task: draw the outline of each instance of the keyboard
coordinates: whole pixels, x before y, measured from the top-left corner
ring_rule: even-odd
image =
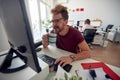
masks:
[[[49,67],[53,67],[54,65],[54,71],[57,71],[58,65],[59,64],[54,64],[54,63],[56,59],[52,57],[48,56],[44,54],[40,54],[38,57],[49,65]],[[72,66],[73,65],[67,64],[62,68],[66,71],[69,72],[71,70]]]
[[[42,54],[41,53],[38,57],[49,65],[49,67],[55,66],[54,65],[54,63],[56,59],[46,55]]]

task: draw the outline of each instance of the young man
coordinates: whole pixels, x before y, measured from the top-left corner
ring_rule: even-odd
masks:
[[[53,23],[53,27],[54,31],[57,35],[56,46],[61,49],[66,50],[70,52],[74,53],[74,55],[70,55],[61,57],[57,59],[55,63],[60,63],[58,64],[62,65],[62,67],[76,60],[79,60],[84,59],[90,57],[90,51],[88,46],[81,33],[76,29],[74,29],[74,28],[67,25],[68,21],[68,15],[67,8],[61,5],[57,5],[56,7],[51,10],[51,11],[53,15],[52,19],[53,17],[53,20],[51,22]],[[48,35],[44,35],[43,38],[43,46],[46,47],[48,46]]]
[[[82,29],[82,31],[83,33],[85,29],[95,29],[93,28],[95,27],[91,26],[90,22],[91,23],[90,19],[86,19],[84,23],[84,25]]]

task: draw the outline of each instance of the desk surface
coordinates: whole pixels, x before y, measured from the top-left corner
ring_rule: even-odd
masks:
[[[72,54],[73,54],[73,53],[62,50],[55,47],[49,46],[47,47],[49,48],[43,48],[42,51],[39,52],[38,55],[41,54],[45,54],[50,56],[56,58],[67,55],[70,54],[68,55]],[[90,58],[86,58],[88,59],[79,60],[72,63],[70,64],[73,66],[70,72],[71,73],[74,75],[76,75],[75,72],[75,70],[82,69],[83,69],[81,65],[80,66],[81,63],[94,62],[101,62]],[[120,68],[118,68],[118,67],[107,64],[106,65],[112,69],[117,75],[120,75]]]
[[[0,71],[0,80],[28,80],[33,77],[33,76],[37,74],[34,70],[29,67],[28,67],[24,69],[13,73],[1,73]],[[12,61],[12,65],[14,66],[11,67],[16,67],[22,64],[24,64],[24,62],[19,59],[21,58],[16,58]],[[5,56],[1,56],[3,57],[0,57],[0,62],[1,64]],[[15,64],[16,65],[14,65],[14,64]]]
[[[28,80],[37,74],[39,77],[39,74],[38,74],[29,67],[27,67],[27,68],[22,70],[15,73],[8,74],[4,74],[0,73],[0,80]],[[43,48],[42,51],[39,52],[38,55],[41,54],[45,54],[50,56],[56,58],[67,55],[70,54],[68,55],[72,54],[73,54],[73,53],[62,50],[55,47],[49,46],[47,47],[49,48]],[[70,72],[71,73],[74,75],[76,75],[75,72],[75,70],[82,69],[83,69],[81,65],[80,66],[81,63],[92,62],[99,62],[93,59],[89,58],[88,59],[84,59],[82,60],[76,61],[70,64],[73,66]],[[120,75],[120,68],[107,64],[105,65],[109,66],[116,74]],[[35,80],[34,78],[33,80]]]

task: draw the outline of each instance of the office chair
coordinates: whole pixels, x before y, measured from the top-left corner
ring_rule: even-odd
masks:
[[[85,29],[83,33],[83,35],[85,39],[85,40],[91,49],[92,49],[92,46],[91,45],[94,40],[94,39],[97,29]]]
[[[110,31],[110,29],[115,25],[110,24],[108,25],[107,26],[105,30],[102,29],[103,33],[103,40],[105,40],[107,38],[108,34]]]
[[[114,25],[109,24],[106,28],[105,31],[106,32],[110,32],[110,30]]]
[[[110,31],[110,29],[115,25],[110,24],[109,23],[104,31],[102,28],[103,34],[103,44],[102,45],[104,46],[106,39],[107,41],[108,34]]]

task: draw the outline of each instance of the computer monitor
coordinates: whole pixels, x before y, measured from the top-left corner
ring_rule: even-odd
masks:
[[[28,66],[29,66],[37,72],[40,72],[41,70],[38,60],[37,55],[35,51],[35,48],[32,34],[31,29],[29,22],[26,8],[24,0],[1,0],[0,5],[1,5],[1,9],[3,14],[3,18],[2,21],[4,25],[4,29],[5,29],[7,35],[8,41],[14,45],[16,47],[20,47],[18,46],[24,45],[27,49],[27,50],[23,55],[27,57],[28,61]]]
[[[91,25],[95,27],[95,28],[99,28],[101,26],[101,22],[99,21],[91,21]]]
[[[84,20],[81,20],[77,21],[77,26],[82,28],[84,25]]]
[[[68,20],[68,25],[73,26],[74,26],[74,20]]]

